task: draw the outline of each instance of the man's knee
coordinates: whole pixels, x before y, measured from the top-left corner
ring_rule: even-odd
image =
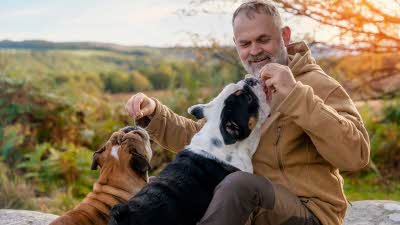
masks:
[[[266,178],[249,173],[240,171],[232,173],[231,174],[225,177],[217,187],[218,188],[223,188],[229,190],[237,191],[242,190],[254,191],[258,191],[258,189],[273,188],[271,182]]]
[[[215,190],[215,194],[222,194],[226,198],[231,198],[233,197],[242,201],[250,201],[255,205],[263,207],[272,208],[274,203],[274,192],[272,184],[269,180],[263,177],[252,174],[245,172],[239,171],[233,173],[229,175],[217,186]]]

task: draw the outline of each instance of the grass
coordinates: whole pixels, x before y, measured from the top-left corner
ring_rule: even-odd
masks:
[[[384,179],[380,178],[373,174],[365,174],[367,175],[351,176],[344,176],[345,182],[344,188],[346,195],[349,201],[370,200],[389,200],[400,201],[400,180],[392,180]]]

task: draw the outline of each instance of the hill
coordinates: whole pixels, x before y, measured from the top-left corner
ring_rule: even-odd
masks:
[[[170,57],[184,59],[194,59],[193,48],[189,47],[170,47],[166,48],[143,46],[127,46],[109,43],[93,42],[53,42],[41,40],[28,40],[20,41],[2,40],[0,43],[0,49],[19,49],[40,50],[44,51],[45,50],[100,50],[132,55],[142,56],[157,55],[166,57]]]
[[[125,46],[114,44],[90,42],[51,42],[38,40],[24,41],[16,41],[2,40],[0,44],[0,72],[7,76],[22,80],[32,81],[45,84],[49,87],[59,88],[65,84],[80,83],[85,83],[100,90],[113,93],[120,92],[134,92],[148,90],[156,90],[181,87],[191,80],[196,80],[196,84],[206,86],[223,83],[228,80],[235,80],[244,73],[231,65],[208,58],[202,61],[198,60],[198,50],[192,47],[179,47],[163,48],[143,46]]]

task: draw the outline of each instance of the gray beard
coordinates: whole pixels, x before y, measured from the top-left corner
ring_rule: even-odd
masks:
[[[247,73],[251,74],[257,77],[261,76],[260,72],[263,66],[270,63],[276,63],[288,66],[288,55],[287,50],[282,41],[279,52],[277,55],[278,56],[271,57],[271,60],[263,65],[259,66],[260,68],[256,67],[258,68],[251,67],[249,62],[243,62],[242,60],[242,64]]]

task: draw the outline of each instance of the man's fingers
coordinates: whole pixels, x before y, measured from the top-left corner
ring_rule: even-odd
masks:
[[[275,76],[276,74],[276,67],[263,67],[260,73],[261,75],[261,79],[262,79],[266,80]],[[267,65],[269,65],[268,63]]]
[[[139,94],[140,95],[136,95],[133,102],[134,116],[134,117],[138,119],[139,118],[142,116],[141,109],[141,105],[144,99],[144,96]]]
[[[151,108],[148,106],[144,107],[142,110],[141,108],[141,113],[140,117],[144,117],[142,116],[151,114]]]
[[[276,86],[275,88],[273,79],[269,79],[265,81],[265,84],[268,90],[268,92],[273,93],[277,92],[276,91]]]
[[[273,79],[267,79],[266,81],[265,79],[265,84],[268,89],[270,87],[273,86],[274,82],[273,84]]]
[[[265,79],[267,78],[271,78],[277,75],[280,69],[281,71],[283,67],[283,65],[276,63],[269,63],[264,66],[263,67],[260,72],[261,76],[261,78]]]
[[[134,119],[139,119],[143,117],[144,116],[150,115],[154,111],[154,107],[155,103],[151,102],[153,101],[144,94],[142,93],[138,93],[134,95],[126,102],[125,109],[129,116],[130,116]]]
[[[269,79],[271,76],[268,70],[265,69],[265,66],[261,69],[260,74],[260,78],[264,80]]]
[[[282,65],[278,63],[270,63],[266,64],[263,68],[268,69],[275,69],[281,67]]]
[[[125,105],[125,109],[129,116],[133,116],[133,107],[132,107],[134,96],[132,96]]]

